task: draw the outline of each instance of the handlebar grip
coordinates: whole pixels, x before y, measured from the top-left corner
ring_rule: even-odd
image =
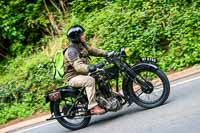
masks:
[[[97,64],[96,63],[96,68],[101,68],[105,66],[105,62],[101,62]]]

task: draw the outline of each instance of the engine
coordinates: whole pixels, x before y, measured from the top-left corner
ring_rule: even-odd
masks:
[[[114,65],[113,67],[107,68],[100,72],[93,75],[98,82],[98,86],[99,92],[97,95],[96,99],[98,103],[99,106],[106,109],[108,111],[117,111],[121,109],[122,107],[126,102],[121,94],[115,93],[112,90],[112,85],[110,84],[110,80],[115,79],[118,77],[118,70]]]
[[[125,101],[121,95],[119,94],[113,94],[112,97],[108,98],[104,98],[103,96],[99,96],[97,97],[97,101],[100,107],[104,108],[108,111],[113,111],[115,112],[121,109],[125,102]]]

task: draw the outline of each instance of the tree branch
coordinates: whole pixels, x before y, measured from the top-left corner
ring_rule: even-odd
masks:
[[[58,13],[62,15],[62,12],[61,11],[57,6],[52,0],[50,0],[51,4],[57,9]]]
[[[66,6],[63,0],[59,0],[61,6],[64,13],[66,12]]]
[[[45,0],[43,0],[45,8],[46,9],[48,13],[48,17],[51,24],[55,32],[55,33],[59,33],[59,31],[58,26],[57,26],[53,16],[51,12],[49,10]]]

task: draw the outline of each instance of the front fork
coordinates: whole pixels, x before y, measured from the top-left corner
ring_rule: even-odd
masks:
[[[158,67],[156,65],[148,63],[141,63],[137,64],[131,68],[128,64],[124,63],[123,65],[122,63],[122,67],[125,72],[125,75],[123,80],[123,84],[122,86],[123,92],[130,106],[131,103],[132,105],[133,100],[132,96],[136,94],[133,93],[134,89],[132,85],[133,83],[133,82],[138,84],[141,88],[143,92],[147,93],[151,93],[153,89],[153,85],[149,82],[144,79],[141,75],[137,74],[134,70],[138,70],[137,68],[143,67],[147,67],[153,69],[158,69]]]

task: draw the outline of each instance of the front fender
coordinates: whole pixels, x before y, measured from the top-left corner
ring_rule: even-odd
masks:
[[[152,70],[157,70],[158,68],[158,66],[152,63],[151,63],[142,62],[138,63],[131,67],[131,70],[134,70],[132,71],[137,70],[143,68],[144,68]]]

